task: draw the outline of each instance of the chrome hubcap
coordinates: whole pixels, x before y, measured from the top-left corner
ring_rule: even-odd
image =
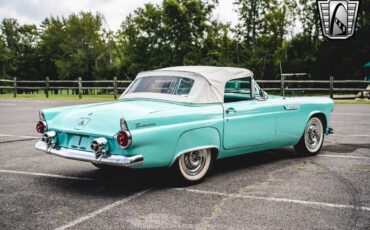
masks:
[[[307,125],[305,135],[305,139],[306,145],[309,149],[313,150],[317,148],[321,143],[322,136],[323,134],[323,129],[320,120],[316,119],[318,118],[312,118]]]
[[[207,156],[205,151],[203,150],[196,150],[183,154],[180,158],[180,160],[184,170],[188,175],[196,175],[200,172],[202,171],[206,162],[206,158]]]

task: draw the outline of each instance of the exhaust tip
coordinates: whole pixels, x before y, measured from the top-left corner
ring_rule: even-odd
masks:
[[[45,133],[44,134],[42,140],[49,146],[55,144],[56,144],[56,143],[55,139],[53,142],[53,138],[56,137],[56,132],[54,131],[50,131]]]
[[[107,139],[102,137],[103,138],[99,138],[95,139],[91,142],[91,146],[90,146],[94,153],[95,153],[97,159],[100,155],[103,155],[107,153],[109,149],[108,139],[107,141]]]

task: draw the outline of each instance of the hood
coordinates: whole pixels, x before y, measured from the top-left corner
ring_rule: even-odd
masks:
[[[129,129],[135,128],[130,126],[130,120],[135,120],[148,118],[155,114],[167,111],[176,111],[179,107],[183,107],[185,106],[168,102],[145,100],[122,100],[113,102],[76,106],[57,108],[59,109],[47,109],[43,111],[47,121],[49,129],[59,130],[65,132],[87,134],[91,135],[96,134],[109,137],[113,137],[120,129],[120,119],[123,118],[128,122]]]

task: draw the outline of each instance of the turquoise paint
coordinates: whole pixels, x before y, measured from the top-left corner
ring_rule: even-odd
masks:
[[[306,123],[311,116],[318,113],[323,113],[326,117],[329,127],[330,123],[330,116],[333,106],[333,100],[326,98],[307,97],[295,98],[284,98],[277,96],[270,96],[266,101],[250,100],[238,102],[198,105],[200,104],[177,103],[166,101],[142,99],[119,100],[112,102],[48,109],[43,110],[49,130],[57,130],[59,146],[67,148],[75,148],[91,152],[90,143],[96,137],[106,137],[109,142],[109,154],[132,156],[140,154],[144,156],[144,164],[135,168],[165,167],[171,165],[178,156],[186,151],[204,147],[213,147],[219,149],[218,158],[223,158],[257,151],[288,146],[296,144],[303,133]],[[132,144],[128,149],[123,149],[118,146],[115,139],[117,133],[120,129],[120,120],[123,116],[132,135]],[[229,114],[224,113],[230,106],[237,111]],[[286,110],[285,107],[295,108],[298,104],[298,109]],[[82,120],[89,122],[79,125]]]
[[[267,101],[248,100],[250,101],[245,101],[233,102],[224,104],[224,111],[231,110],[236,112],[225,113],[224,126],[224,133],[223,144],[225,149],[241,148],[243,147],[267,144],[273,141],[275,137],[275,129],[270,127],[275,127],[276,123],[276,107]]]
[[[217,149],[217,153],[219,150],[221,141],[220,140],[220,134],[217,128],[212,127],[209,127],[205,128],[200,128],[187,131],[182,134],[181,135],[176,146],[175,154],[174,155],[172,159],[171,164],[177,159],[177,157],[184,153],[194,150],[208,148],[212,148]]]

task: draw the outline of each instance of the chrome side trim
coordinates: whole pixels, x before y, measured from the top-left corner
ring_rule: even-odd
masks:
[[[120,155],[101,155],[98,159],[93,152],[82,151],[73,149],[69,149],[61,147],[53,147],[46,145],[48,144],[41,140],[36,143],[35,147],[39,150],[53,155],[69,159],[84,161],[91,162],[96,164],[100,164],[116,166],[123,167],[129,167],[142,164],[144,161],[143,155],[137,155],[129,157],[124,156]]]

